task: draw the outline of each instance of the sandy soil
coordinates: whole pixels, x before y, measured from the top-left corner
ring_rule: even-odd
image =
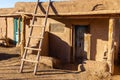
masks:
[[[40,63],[39,68],[36,76],[32,74],[34,66],[34,65],[30,63],[26,63],[25,65],[26,65],[24,69],[24,73],[19,73],[20,61],[19,50],[20,52],[19,48],[12,47],[10,48],[0,47],[0,80],[112,80],[110,79],[115,80],[119,80],[120,78],[120,76],[118,75],[112,77],[107,73],[92,73],[84,71],[85,72],[79,72],[76,70],[72,70],[73,65],[72,64],[62,65],[62,68],[60,69],[53,69],[45,65],[41,64]]]

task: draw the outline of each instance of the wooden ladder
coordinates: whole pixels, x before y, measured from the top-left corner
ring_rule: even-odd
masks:
[[[44,36],[46,26],[47,22],[48,15],[49,11],[50,5],[51,0],[48,0],[48,4],[45,16],[44,21],[44,22],[41,29],[41,33],[39,37],[37,36],[32,36],[33,28],[34,26],[38,26],[39,25],[34,25],[35,19],[37,16],[36,17],[38,7],[39,5],[39,1],[41,0],[37,0],[34,12],[32,20],[30,27],[30,31],[29,35],[28,40],[25,47],[24,48],[24,52],[23,56],[21,60],[20,73],[24,72],[23,71],[23,69],[25,61],[28,62],[30,62],[35,63],[34,72],[34,74],[36,74],[39,62],[40,58],[41,49]],[[37,51],[37,53],[36,60],[30,60],[26,58],[28,51],[28,50],[32,50]],[[39,48],[33,48],[29,47],[30,42],[31,38],[36,38],[40,40],[39,44]]]

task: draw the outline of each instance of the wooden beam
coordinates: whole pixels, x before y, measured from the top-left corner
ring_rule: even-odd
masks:
[[[14,14],[0,14],[0,17],[17,17],[22,16],[20,14],[16,14],[12,13]]]
[[[6,46],[9,46],[8,37],[7,33],[8,35],[8,26],[7,17],[5,17],[5,21],[6,29],[5,38]]]
[[[93,11],[83,12],[85,11],[81,12],[77,11],[79,12],[61,12],[55,13],[50,11],[49,14],[49,16],[77,16],[75,15],[80,16],[85,16],[90,15],[88,16],[97,15],[120,15],[120,10],[102,10],[98,11]],[[43,12],[39,12],[38,14],[29,13],[25,12],[16,12],[16,14],[20,14],[29,15],[33,16],[33,15],[41,17],[43,16],[44,18],[45,14]]]
[[[83,19],[86,18],[84,19],[93,18],[110,18],[111,17],[116,18],[120,18],[120,13],[115,13],[117,14],[114,13],[113,15],[112,11],[110,15],[110,13],[108,14],[101,14],[95,13],[97,14],[92,14],[93,13],[97,11],[93,11],[92,13],[91,11],[91,14],[85,14],[83,13],[89,13],[87,12],[83,12],[76,14],[64,13],[56,14],[52,13],[54,14],[49,13],[48,17],[50,18],[57,19],[65,19],[63,18],[68,19]],[[19,12],[17,13],[22,15],[23,14],[27,17],[25,18],[30,18],[34,15],[37,17],[44,18],[45,16],[45,14],[39,14],[41,13],[37,14],[29,13],[22,12],[22,13]]]
[[[109,20],[109,24],[108,37],[108,59],[107,60],[109,67],[110,74],[111,72],[113,75],[114,69],[114,54],[115,50],[114,52],[115,47],[114,42],[115,42],[114,37],[115,39],[115,18],[110,18]]]
[[[5,21],[6,29],[5,38],[7,38],[7,28],[8,24],[7,21],[7,17],[5,17]]]
[[[21,47],[21,56],[22,56],[24,52],[25,42],[26,41],[25,36],[25,17],[26,16],[22,15],[22,34]]]

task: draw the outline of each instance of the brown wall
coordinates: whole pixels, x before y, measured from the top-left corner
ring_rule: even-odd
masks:
[[[90,25],[90,36],[91,34],[90,41],[91,39],[90,44],[91,48],[90,49],[90,59],[100,61],[102,61],[104,56],[105,48],[107,46],[108,36],[108,28],[109,24],[108,23],[108,19],[68,19],[62,18],[64,19],[48,19],[48,21],[45,36],[42,49],[42,55],[49,55],[58,58],[64,62],[70,62],[73,57],[73,39],[73,33],[74,25]],[[8,18],[8,37],[12,39],[14,39],[14,33],[13,18]],[[34,33],[33,35],[39,36],[40,32],[41,31],[39,27],[35,27],[33,33]],[[29,19],[26,26],[26,41],[28,38],[29,29],[30,29],[28,25],[30,24]],[[37,18],[35,23],[36,25],[40,25],[44,22],[42,18]],[[37,46],[39,40],[35,39],[33,41],[32,39],[30,46],[35,47],[33,46]],[[59,26],[63,27],[59,29],[63,30],[62,31],[55,29],[52,30],[51,27],[51,25],[56,25],[56,23],[59,28]],[[5,26],[1,24],[3,24],[4,20],[3,18],[0,18],[0,27]],[[116,40],[118,40],[117,38]]]
[[[69,21],[71,22],[70,23],[73,25],[89,25],[90,27],[90,36],[91,34],[90,38],[91,37],[90,41],[91,39],[90,43],[91,41],[90,46],[91,46],[90,51],[90,59],[100,61],[102,61],[104,56],[104,50],[105,52],[104,47],[107,46],[108,36],[108,19],[75,19],[77,20],[74,19]]]
[[[105,48],[106,46],[107,48],[108,34],[108,28],[109,24],[108,23],[108,19],[94,19],[91,24],[91,31],[90,29],[91,35],[91,59],[99,61],[102,61],[104,56]]]
[[[72,34],[72,31],[74,27],[74,25],[90,25],[90,33],[91,37],[90,41],[91,46],[90,51],[90,59],[100,61],[104,60],[103,59],[105,50],[105,46],[107,46],[108,36],[108,19],[49,19],[48,22],[46,31],[50,33],[48,33],[46,34],[45,39],[43,44],[44,46],[42,54],[49,54],[50,56],[58,58],[64,62],[70,62],[72,58],[73,54],[72,49],[73,51],[72,45],[73,47],[72,36],[73,38]],[[63,30],[62,32],[58,30],[51,30],[51,27],[49,27],[53,24],[63,27],[62,30]],[[34,32],[35,35],[38,35],[39,31],[40,31],[39,28],[36,27],[36,28]],[[38,19],[37,19],[35,24],[36,24],[40,25],[41,21],[44,21],[41,19],[42,20]],[[32,45],[38,41],[32,41]],[[27,31],[26,35],[29,32]],[[29,29],[25,29],[27,30],[28,30]]]
[[[6,32],[6,24],[5,26],[6,22],[5,24],[5,18],[0,18],[0,39]]]
[[[50,31],[49,36],[49,52],[50,56],[52,56],[57,58],[64,62],[70,62],[70,60],[71,56],[70,58],[71,52],[72,42],[72,38],[71,27],[73,27],[69,24],[69,20],[65,19],[64,20],[62,19],[49,19],[50,26],[49,27],[49,33]],[[57,26],[54,27],[57,27],[56,30],[52,29],[51,24],[52,26],[52,24]]]
[[[13,20],[15,20],[13,18],[9,18],[7,19],[8,25],[8,38],[12,39],[13,41],[14,39],[14,24]]]
[[[42,46],[42,50],[41,55],[48,55],[48,28],[47,30],[48,26],[46,29],[46,30],[43,42]],[[42,28],[39,27],[35,26],[33,30],[33,32],[32,36],[38,36],[39,37],[41,33],[40,33]],[[30,27],[31,26],[29,26],[32,20],[30,20],[28,19],[26,23],[27,23],[26,26],[26,42],[27,40],[29,35]],[[30,46],[33,47],[37,47],[39,42],[39,39],[36,38],[36,39],[31,38]],[[43,21],[45,19],[39,18],[38,17],[35,21],[35,24],[33,25],[40,25],[42,27]],[[36,55],[36,52],[29,52],[31,53],[35,53]]]
[[[90,59],[100,61],[102,61],[104,56],[105,48],[107,46],[108,36],[108,19],[63,19],[65,20],[59,19],[55,19],[50,21],[52,23],[58,23],[58,24],[60,23],[65,25],[64,29],[66,30],[62,33],[56,32],[50,32],[49,37],[49,42],[50,46],[49,48],[50,54],[61,59],[63,61],[70,62],[71,57],[73,57],[70,55],[73,55],[72,48],[72,28],[74,28],[74,25],[90,25],[90,29],[91,41],[90,55]],[[55,21],[56,20],[58,21]]]
[[[7,33],[8,37],[9,38],[13,40],[14,40],[14,29],[13,18],[7,18],[7,26],[6,23],[5,18],[0,18],[0,34],[1,32],[5,34],[6,32],[6,25],[8,28],[7,27],[8,35]]]

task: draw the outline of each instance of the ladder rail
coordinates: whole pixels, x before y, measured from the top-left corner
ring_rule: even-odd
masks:
[[[50,7],[51,0],[49,0],[48,3],[47,9],[44,22],[43,27],[45,28],[42,28],[41,36],[43,37],[45,32],[46,27],[48,18],[48,15]],[[40,52],[42,51],[38,51],[36,60],[39,61],[40,57]],[[38,63],[36,63],[35,66],[34,70],[34,74],[36,74],[37,69],[38,65]],[[41,39],[39,44],[39,48],[41,48],[42,47],[43,39]]]
[[[37,13],[38,3],[39,5],[39,0],[37,0],[34,12],[35,15]],[[24,71],[23,70],[24,64],[24,61],[23,60],[21,61],[20,72]],[[25,49],[23,54],[23,58],[24,60],[25,59],[27,54],[26,54],[28,50],[26,49]],[[30,42],[31,38],[28,38],[28,40],[26,44],[26,47],[28,47]],[[29,36],[31,36],[32,35],[33,27],[30,28]],[[30,24],[34,25],[35,16],[33,16],[32,23]]]
[[[40,0],[37,0],[37,4],[36,2],[37,5],[35,7],[34,14],[38,13],[37,12],[39,1]],[[33,27],[34,26],[31,26],[30,32],[29,35],[30,37],[32,35]],[[31,25],[35,25],[34,24],[35,17],[34,15],[32,21]],[[26,46],[28,47],[29,46],[30,38],[29,38],[27,43]]]
[[[37,4],[35,7],[34,14],[38,13],[37,12],[38,4],[39,4],[39,0],[37,0],[36,4]],[[27,42],[26,47],[28,47],[30,42],[31,38],[29,37]],[[30,36],[32,35],[33,27],[30,28],[29,36]],[[32,21],[31,25],[34,25],[35,16],[34,15]],[[24,54],[28,51],[25,49],[23,56],[24,59],[26,55]]]
[[[29,44],[32,37],[29,37],[25,48],[23,56],[21,62],[22,60],[20,68],[20,72],[24,71],[23,70],[25,60],[26,61],[31,62],[35,62],[34,73],[35,74],[36,74],[38,66],[38,63],[40,59],[41,48],[42,46],[44,36],[46,27],[47,25],[48,16],[50,7],[51,0],[48,0],[48,4],[45,16],[44,22],[42,27],[43,27],[41,30],[40,37],[42,37],[40,40],[39,44],[39,48],[38,49],[30,48],[29,49]],[[37,53],[36,60],[35,61],[27,60],[26,59],[28,49],[37,50],[38,52]],[[30,29],[29,36],[32,36],[33,29],[35,20],[35,17],[37,16],[33,15],[32,21],[31,24],[32,25]],[[39,1],[41,0],[37,0],[36,5],[34,10],[34,14],[38,14],[37,13],[37,10],[39,5]],[[36,61],[37,61],[37,62],[36,63]]]
[[[37,0],[34,12],[35,15],[37,13],[38,3],[39,5],[39,0]],[[30,37],[32,35],[33,27],[31,26],[29,34]],[[32,38],[29,37],[27,42],[26,47],[28,47],[29,46],[30,40]],[[31,25],[35,25],[34,24],[35,17],[34,15],[32,21]],[[25,58],[25,54],[27,52],[26,48],[23,55],[24,55],[23,57]]]

